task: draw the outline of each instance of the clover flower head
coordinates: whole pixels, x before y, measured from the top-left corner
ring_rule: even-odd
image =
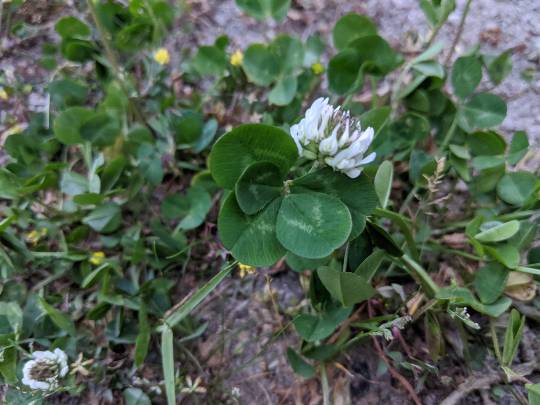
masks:
[[[344,111],[329,104],[328,98],[317,98],[306,112],[304,117],[301,121],[290,128],[290,133],[296,144],[300,155],[308,159],[321,161],[335,170],[342,172],[351,178],[356,178],[362,173],[363,166],[373,162],[376,156],[374,152],[364,156],[374,137],[374,129],[369,127],[362,131],[360,122],[351,117],[349,111]]]
[[[480,325],[472,320],[469,313],[468,312],[468,308],[466,307],[457,307],[453,309],[452,308],[448,308],[447,310],[451,318],[454,319],[456,318],[460,320],[466,325],[474,329],[480,329]]]
[[[52,391],[58,388],[59,384],[59,379],[64,377],[68,372],[67,356],[65,352],[58,348],[53,351],[36,351],[32,353],[32,359],[25,363],[23,370],[23,376],[22,383],[34,390],[48,391]]]
[[[237,67],[242,65],[244,57],[243,53],[239,50],[237,50],[231,55],[230,60],[231,65],[235,66]]]
[[[170,61],[170,56],[168,50],[165,48],[160,48],[154,52],[153,56],[155,61],[161,65],[165,65],[169,63]]]

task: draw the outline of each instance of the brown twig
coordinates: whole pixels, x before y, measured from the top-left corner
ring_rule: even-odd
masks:
[[[441,405],[456,405],[470,393],[477,390],[486,389],[490,388],[494,384],[505,382],[506,376],[501,370],[496,370],[486,376],[484,372],[481,377],[477,374],[473,375],[466,380],[453,392],[441,402]],[[524,363],[511,368],[517,376],[510,377],[509,382],[522,380],[524,376],[531,374],[538,368],[538,363],[535,361]]]
[[[417,405],[422,405],[421,401],[416,393],[414,389],[405,377],[398,372],[392,365],[390,361],[384,352],[382,348],[377,339],[374,335],[372,338],[373,344],[377,353],[386,365],[392,377],[396,379],[405,389],[408,393],[413,401]],[[369,316],[372,317],[373,316],[371,306],[368,301],[368,306]]]
[[[466,4],[462,15],[459,23],[458,30],[450,47],[449,53],[448,54],[445,60],[445,65],[448,65],[452,57],[458,42],[463,32],[465,21],[469,11],[472,0],[468,0]]]

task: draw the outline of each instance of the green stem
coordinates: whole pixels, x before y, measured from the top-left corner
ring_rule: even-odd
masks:
[[[342,271],[345,272],[347,271],[348,259],[350,244],[350,243],[351,242],[347,241],[345,248]]]
[[[407,255],[406,254],[401,257],[401,261],[405,268],[419,283],[424,289],[428,297],[431,298],[435,297],[439,289],[439,288],[431,278],[425,269],[419,264]]]
[[[457,255],[473,260],[477,261],[481,261],[485,260],[484,258],[465,252],[459,250],[448,248],[441,246],[435,242],[430,242],[429,245],[425,245],[424,248],[425,249],[429,251],[433,251],[450,254]]]
[[[390,210],[377,208],[374,213],[376,215],[385,218],[389,219],[395,223],[400,229],[404,236],[412,256],[416,260],[420,259],[419,251],[410,228],[410,220],[403,216]]]
[[[344,351],[352,345],[357,342],[371,335],[370,334],[369,332],[363,332],[361,333],[360,333],[353,338],[348,341],[341,347],[340,351]]]
[[[503,214],[493,218],[500,221],[508,221],[516,219],[523,219],[527,218],[539,212],[536,210],[526,210],[524,211],[518,211],[506,214]],[[469,224],[470,220],[463,221],[458,221],[451,223],[444,227],[440,229],[436,229],[432,231],[432,235],[438,235],[445,234],[458,229],[465,228]]]
[[[96,0],[87,0],[90,12],[104,48],[105,55],[111,66],[113,73],[121,88],[128,100],[138,121],[142,123],[150,129],[150,128],[138,106],[131,99],[130,94],[125,84],[118,60],[111,44],[109,35],[102,23],[97,12],[96,5]]]
[[[441,155],[445,150],[448,144],[451,140],[454,134],[458,121],[458,115],[457,110],[455,114],[455,115],[450,127],[445,136],[440,146],[439,151]]]
[[[499,362],[502,363],[502,359],[498,338],[496,331],[495,321],[496,320],[492,317],[489,318],[490,324],[490,330],[494,351]]]
[[[447,20],[444,20],[435,27],[431,33],[429,39],[427,43],[426,48],[428,48],[432,45],[440,30],[446,21]]]
[[[370,74],[371,91],[372,95],[371,106],[372,108],[376,108],[378,104],[378,96],[377,92],[378,84],[378,80],[375,76],[371,75]]]
[[[419,189],[419,186],[415,185],[411,190],[404,200],[400,208],[399,213],[400,214],[402,214],[406,209],[411,202],[415,195]]]
[[[327,373],[326,370],[326,364],[323,363],[321,366],[321,383],[323,399],[323,405],[330,405],[330,391]]]
[[[162,331],[168,328],[172,328],[193,311],[223,280],[232,270],[238,263],[238,261],[234,261],[234,262],[226,266],[202,287],[196,291],[193,295],[183,302],[182,301],[166,313],[163,320],[163,325],[159,326],[157,331]]]
[[[446,64],[447,66],[450,61],[455,50],[455,48],[463,32],[464,27],[466,18],[469,12],[471,3],[472,3],[472,0],[467,0],[464,10],[459,23],[458,30],[451,45],[450,49],[445,61],[445,66]]]

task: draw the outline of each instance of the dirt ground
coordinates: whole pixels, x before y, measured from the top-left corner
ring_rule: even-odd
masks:
[[[336,21],[347,12],[355,12],[367,15],[377,22],[381,34],[396,48],[405,52],[414,38],[427,36],[429,29],[417,0],[374,0],[360,1],[338,0],[298,0],[294,2],[286,20],[278,25],[274,21],[260,22],[242,14],[233,0],[216,1],[208,0],[189,0],[195,14],[193,21],[197,38],[191,38],[201,44],[211,43],[217,37],[224,34],[230,37],[233,46],[242,49],[252,42],[266,41],[283,32],[295,34],[304,39],[317,31],[326,37],[327,43],[331,45],[331,31]],[[483,52],[497,54],[508,49],[513,49],[513,72],[494,92],[508,101],[508,114],[500,129],[509,137],[516,130],[526,129],[534,145],[540,145],[540,76],[538,72],[540,65],[540,2],[536,0],[475,0],[467,17],[465,29],[457,46],[454,58],[479,43]],[[458,26],[466,0],[456,0],[457,10],[450,15],[448,23],[441,29],[438,39],[450,47]],[[521,77],[527,69],[534,69],[534,79],[528,82]]]

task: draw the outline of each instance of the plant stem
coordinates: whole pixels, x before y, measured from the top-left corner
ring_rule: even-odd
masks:
[[[162,332],[164,329],[171,328],[191,313],[224,279],[238,263],[238,261],[234,261],[234,262],[226,266],[203,286],[188,298],[182,301],[166,312],[163,320],[163,324],[157,329]]]
[[[401,261],[405,268],[419,283],[424,289],[428,297],[431,298],[435,297],[439,289],[439,288],[431,278],[425,269],[419,264],[407,255],[406,254],[401,257]]]
[[[499,343],[496,331],[495,323],[495,319],[492,317],[489,318],[490,322],[490,331],[494,349],[494,351],[499,362],[502,362],[502,358],[501,356]]]
[[[444,247],[435,242],[432,242],[428,244],[430,245],[424,245],[424,249],[428,250],[429,251],[435,251],[443,253],[447,253],[461,256],[466,258],[469,259],[477,261],[482,261],[485,259],[484,258],[465,252],[458,250]]]
[[[326,365],[324,362],[321,366],[321,383],[323,399],[323,405],[330,405],[330,391],[327,373],[326,370]]]
[[[431,33],[427,43],[426,48],[428,48],[432,45],[440,30],[446,21],[445,19],[444,21],[440,23],[435,27],[434,28]]]
[[[347,241],[345,248],[342,271],[345,272],[347,271],[348,260],[348,256],[349,252],[350,243],[351,242]]]
[[[458,123],[458,112],[456,111],[454,118],[449,129],[445,135],[445,136],[439,148],[439,153],[442,154],[445,150],[447,146],[452,138]]]
[[[464,10],[459,23],[458,30],[451,45],[449,52],[445,60],[445,65],[448,65],[452,57],[455,50],[455,48],[463,32],[465,21],[469,11],[472,0],[467,0]]]
[[[371,89],[372,96],[371,105],[372,108],[376,108],[378,104],[378,93],[377,95],[378,82],[377,78],[375,76],[371,75],[370,77]]]
[[[400,208],[399,213],[400,214],[402,214],[406,209],[414,197],[417,192],[419,188],[416,184],[411,190],[404,200]]]
[[[95,0],[87,0],[92,18],[94,22],[104,48],[105,55],[112,69],[113,73],[121,88],[128,100],[138,121],[142,123],[146,126],[153,132],[144,117],[137,104],[130,99],[130,95],[125,83],[117,58],[110,41],[109,35],[102,23],[98,15],[96,7]]]

